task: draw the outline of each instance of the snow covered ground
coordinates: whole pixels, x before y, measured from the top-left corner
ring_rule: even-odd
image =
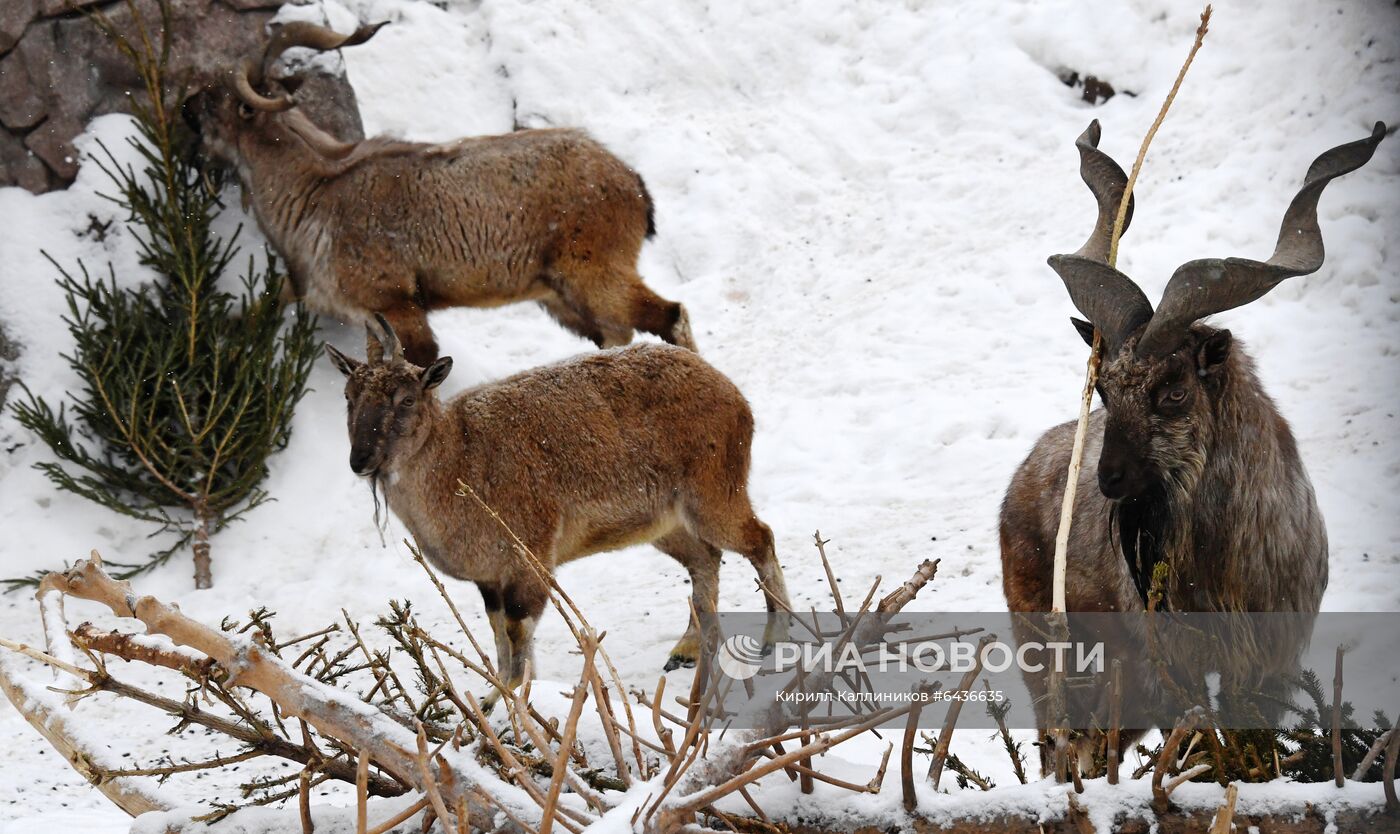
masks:
[[[810,535],[820,527],[849,596],[879,577],[901,582],[923,557],[942,558],[940,575],[912,608],[985,611],[1003,608],[995,520],[1006,483],[1041,431],[1074,415],[1086,350],[1066,320],[1073,309],[1045,256],[1077,248],[1093,222],[1092,201],[1078,178],[1074,139],[1093,117],[1104,123],[1103,147],[1127,166],[1186,53],[1201,8],[1178,0],[1114,2],[892,3],[881,0],[679,2],[660,4],[501,0],[432,4],[415,0],[346,0],[326,6],[332,23],[391,19],[374,41],[344,53],[368,129],[426,141],[547,124],[584,126],[642,173],[656,201],[659,236],[644,250],[642,272],[655,290],[688,305],[702,352],[749,396],[758,422],[751,491],[773,530],[797,606],[828,604]],[[1155,299],[1176,264],[1206,255],[1268,256],[1284,209],[1316,153],[1400,118],[1400,12],[1390,0],[1225,3],[1138,180],[1138,211],[1119,263]],[[1400,386],[1400,141],[1390,138],[1367,167],[1330,186],[1319,210],[1329,258],[1320,273],[1289,282],[1255,305],[1218,317],[1257,358],[1266,385],[1292,423],[1327,519],[1333,552],[1327,610],[1400,610]],[[194,594],[186,561],[141,580],[139,586],[211,622],[266,604],[285,635],[331,623],[342,609],[369,621],[393,598],[413,598],[427,623],[446,624],[447,611],[400,544],[404,529],[394,521],[386,550],[372,526],[370,492],[348,470],[339,375],[321,362],[297,415],[292,447],[273,461],[269,489],[278,499],[215,539],[216,589]],[[89,214],[110,218],[103,175],[87,165],[70,191],[42,196],[0,189],[0,318],[25,348],[18,367],[33,390],[55,400],[75,381],[59,355],[70,346],[45,249],[61,263],[116,264],[121,281],[140,281],[130,236],[85,237]],[[6,414],[0,420],[0,575],[15,576],[77,559],[95,547],[110,558],[136,559],[149,550],[144,528],[51,487],[31,465],[47,456]],[[646,547],[568,565],[559,579],[599,629],[627,683],[651,689],[686,616],[682,568]],[[0,834],[40,830],[123,832],[127,824],[8,708],[0,709]],[[447,392],[591,349],[531,306],[435,314],[433,327],[456,364]],[[114,749],[137,751],[133,761],[196,746],[197,736],[162,736],[169,723],[131,706],[94,699],[81,708],[105,721]],[[548,615],[538,630],[540,675],[569,681],[578,665],[561,621]],[[0,598],[0,635],[41,641],[35,604],[24,594]],[[727,557],[720,606],[751,611],[761,604],[747,563]],[[1103,77],[1125,94],[1092,108],[1056,78],[1062,67]],[[465,614],[486,633],[476,591],[453,585]],[[328,324],[325,335],[346,351],[362,351],[360,334]],[[122,117],[105,117],[94,128],[111,145],[129,130]],[[166,789],[193,798],[204,784],[189,778]],[[975,767],[996,761],[953,745]],[[70,621],[102,617],[73,605]],[[689,685],[689,672],[673,672],[672,687]]]

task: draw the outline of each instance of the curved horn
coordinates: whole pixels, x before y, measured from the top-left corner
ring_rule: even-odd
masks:
[[[1275,251],[1267,263],[1240,258],[1194,260],[1179,267],[1170,279],[1156,312],[1135,349],[1142,356],[1163,355],[1177,349],[1191,324],[1203,317],[1239,307],[1260,298],[1286,278],[1309,274],[1321,268],[1325,254],[1317,216],[1317,203],[1327,183],[1366,164],[1387,132],[1385,124],[1377,122],[1370,137],[1324,151],[1310,166],[1303,185],[1285,213]]]
[[[298,109],[285,116],[284,124],[317,153],[328,160],[337,162],[346,159],[356,148],[358,143],[342,142],[316,125]]]
[[[267,43],[259,68],[260,72],[258,79],[290,48],[305,47],[320,51],[327,51],[360,44],[370,39],[387,21],[362,25],[350,34],[341,34],[327,27],[306,21],[294,21],[281,26]]]
[[[1075,141],[1081,159],[1080,176],[1096,198],[1098,213],[1095,227],[1087,242],[1074,254],[1104,262],[1108,260],[1112,231],[1127,182],[1127,175],[1114,160],[1098,148],[1101,132],[1100,123],[1095,119]],[[1126,233],[1133,215],[1135,199],[1130,195],[1122,233]]]
[[[1152,317],[1151,304],[1139,287],[1125,275],[1107,264],[1113,227],[1128,177],[1117,163],[1097,147],[1102,133],[1099,122],[1094,119],[1076,141],[1081,160],[1081,177],[1097,200],[1098,212],[1094,229],[1087,241],[1074,255],[1054,255],[1047,262],[1062,279],[1074,305],[1103,334],[1107,356],[1115,355],[1129,335]],[[1133,201],[1130,197],[1124,228],[1130,223],[1133,211]]]
[[[396,364],[404,362],[403,347],[396,334],[384,316],[379,313],[375,313],[374,317],[382,332],[382,345],[384,353],[388,355],[392,363]]]
[[[255,68],[252,61],[247,61],[232,71],[234,89],[241,101],[256,110],[267,112],[280,112],[288,110],[293,106],[294,102],[289,97],[271,98],[259,94],[253,87],[251,76]]]
[[[376,365],[382,363],[384,351],[382,345],[372,326],[366,321],[366,357],[368,365]]]
[[[1078,255],[1057,255],[1049,258],[1048,263],[1062,279],[1074,305],[1103,335],[1106,356],[1111,357],[1117,354],[1126,339],[1153,316],[1151,305],[1142,290],[1127,276],[1103,262]]]

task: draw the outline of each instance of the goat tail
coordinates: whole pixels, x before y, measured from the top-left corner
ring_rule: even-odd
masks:
[[[645,239],[650,240],[656,235],[655,215],[655,206],[652,198],[643,178],[638,173],[637,178],[639,190],[645,205],[646,226]]]

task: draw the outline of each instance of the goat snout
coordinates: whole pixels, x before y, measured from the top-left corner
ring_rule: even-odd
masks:
[[[1150,480],[1143,468],[1139,465],[1134,465],[1128,462],[1103,458],[1100,462],[1097,473],[1098,484],[1102,494],[1110,500],[1120,500],[1138,496],[1146,492],[1150,484]]]
[[[351,470],[357,475],[364,476],[374,474],[377,468],[372,449],[352,449],[349,461]]]
[[[1125,479],[1125,474],[1122,466],[1114,466],[1100,465],[1098,472],[1098,483],[1101,491],[1107,498],[1114,499],[1124,497],[1120,490]]]

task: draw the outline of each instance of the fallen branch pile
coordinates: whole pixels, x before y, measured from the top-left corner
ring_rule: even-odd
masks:
[[[897,708],[853,708],[849,716],[813,716],[797,701],[775,703],[750,730],[728,729],[719,702],[725,681],[711,658],[702,659],[688,697],[666,701],[664,676],[651,694],[634,689],[635,713],[598,635],[556,585],[555,604],[577,641],[583,661],[579,679],[567,696],[567,714],[547,717],[537,708],[528,685],[518,692],[503,690],[490,658],[452,606],[467,653],[423,629],[409,603],[396,603],[375,625],[393,641],[398,669],[351,618],[307,635],[280,640],[265,610],[215,628],[110,577],[96,553],[72,569],[46,578],[38,594],[48,645],[45,650],[1,640],[0,688],[74,768],[130,815],[159,814],[160,831],[193,831],[255,805],[284,805],[286,831],[342,830],[364,832],[427,830],[436,822],[440,831],[581,832],[608,817],[638,832],[788,832],[845,830],[850,822],[820,823],[821,815],[806,810],[799,819],[765,809],[759,801],[773,784],[795,782],[801,792],[880,794],[891,758],[896,758],[907,829],[917,831],[1092,831],[1093,790],[1081,797],[1066,785],[1061,815],[1008,811],[952,819],[939,813],[941,773],[951,769],[962,788],[995,789],[951,751],[958,711],[950,711],[941,730],[918,748],[919,697]],[[97,692],[137,701],[234,744],[200,759],[166,760],[140,767],[94,743],[75,706]],[[1235,794],[1206,808],[1176,805],[1172,795],[1183,783],[1208,776],[1199,712],[1191,712],[1138,772],[1143,817],[1114,819],[1115,830],[1129,831],[1151,819],[1161,831],[1228,831]],[[878,583],[848,612],[818,537],[842,631],[833,638],[865,647],[887,638],[885,624],[934,579],[938,563],[926,561],[902,585],[876,602]],[[178,774],[229,769],[267,757],[295,764],[292,773],[243,782],[235,802],[210,797],[205,812],[169,811],[185,803],[164,795],[161,783]],[[1374,806],[1241,816],[1237,823],[1280,832],[1322,831],[1330,822],[1349,830],[1385,830],[1396,822]],[[830,749],[881,728],[905,727],[898,757],[890,740],[868,783],[853,782],[825,773],[814,762]],[[176,699],[120,680],[108,669],[110,657],[157,668],[186,682],[187,697]],[[87,599],[140,624],[144,631],[106,631],[87,624],[70,629],[64,619],[63,599]],[[1354,776],[1382,771],[1392,793],[1398,733],[1377,734]],[[341,782],[356,797],[354,812],[311,804],[313,786]],[[28,679],[14,659],[16,653],[49,665],[59,676],[50,688]],[[813,693],[833,684],[833,672],[796,674],[785,686]],[[1022,751],[1002,722],[997,736],[1024,782]],[[490,699],[477,700],[465,680],[480,680],[495,688]],[[790,612],[794,626],[817,631],[817,621]],[[435,587],[452,607],[444,586],[415,552]],[[976,671],[956,684],[964,691],[976,685]],[[927,770],[915,766],[915,755],[931,757]],[[1319,732],[1315,748],[1332,749]]]

